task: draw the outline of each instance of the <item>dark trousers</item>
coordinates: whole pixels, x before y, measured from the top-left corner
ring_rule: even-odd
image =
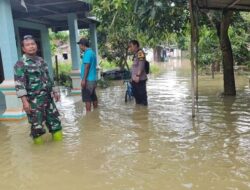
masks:
[[[132,82],[132,87],[133,95],[135,98],[136,104],[144,105],[146,106],[148,105],[147,96],[146,84],[146,80],[142,80],[144,81],[140,81],[137,83],[133,81]]]

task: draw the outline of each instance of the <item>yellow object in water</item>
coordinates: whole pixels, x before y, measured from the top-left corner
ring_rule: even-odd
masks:
[[[43,138],[42,140],[42,136],[38,136],[40,137],[33,138],[34,144],[40,145],[44,143]]]
[[[62,130],[58,130],[60,131],[57,131],[53,133],[52,132],[52,137],[54,141],[61,141],[63,137],[62,134]]]

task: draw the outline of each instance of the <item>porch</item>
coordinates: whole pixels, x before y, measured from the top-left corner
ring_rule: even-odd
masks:
[[[87,0],[54,0],[53,2],[49,0],[38,0],[34,1],[30,0],[0,0],[0,27],[1,25],[0,47],[0,120],[13,120],[25,118],[26,114],[22,110],[22,105],[20,101],[16,96],[14,82],[14,76],[13,67],[16,62],[22,55],[21,46],[20,42],[24,35],[30,34],[34,36],[37,42],[39,49],[38,55],[42,56],[48,64],[51,76],[53,75],[52,68],[51,52],[50,48],[49,33],[48,29],[50,28],[55,32],[66,30],[69,30],[70,43],[72,66],[72,71],[71,76],[73,83],[73,88],[72,93],[76,94],[80,94],[80,72],[79,70],[81,61],[80,58],[80,51],[78,46],[76,43],[79,39],[79,29],[89,29],[91,45],[98,56],[96,26],[97,22],[95,18],[90,16],[91,6],[91,2]]]

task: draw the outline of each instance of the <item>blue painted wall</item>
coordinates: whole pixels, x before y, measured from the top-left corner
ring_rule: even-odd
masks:
[[[69,13],[68,16],[68,25],[69,29],[70,45],[71,49],[72,65],[72,69],[75,70],[79,70],[80,68],[80,62],[81,64],[80,55],[80,50],[78,44],[77,46],[77,42],[79,39],[79,34],[77,20],[77,15],[74,13]]]
[[[17,52],[15,35],[11,9],[10,0],[0,0],[0,46],[4,71],[5,80],[10,80],[14,78],[14,74],[13,67],[16,62],[18,58]]]

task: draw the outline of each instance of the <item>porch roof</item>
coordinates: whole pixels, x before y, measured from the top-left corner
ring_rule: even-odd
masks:
[[[23,0],[27,8],[21,5],[21,0],[11,0],[11,5],[14,19],[22,20],[37,23],[43,24],[51,28],[55,31],[66,30],[68,29],[67,16],[68,13],[76,13],[78,18],[78,25],[79,29],[88,28],[90,23],[97,22],[93,17],[89,17],[89,13],[91,9],[91,5],[90,0],[52,0],[54,1],[48,0]]]
[[[197,0],[197,4],[199,8],[204,9],[227,9],[243,11],[250,11],[250,0]]]

